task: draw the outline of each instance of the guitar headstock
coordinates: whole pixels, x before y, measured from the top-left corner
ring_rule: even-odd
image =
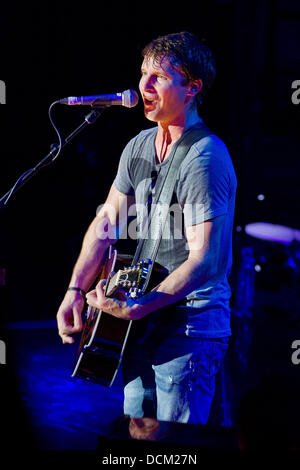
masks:
[[[131,266],[124,269],[120,270],[115,274],[110,277],[107,281],[105,289],[105,296],[110,297],[118,289],[122,289],[128,297],[137,298],[143,295],[147,278],[148,278],[149,268],[152,263],[151,259],[139,261],[135,266]]]

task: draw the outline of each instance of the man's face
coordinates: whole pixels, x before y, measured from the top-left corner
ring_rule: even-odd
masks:
[[[184,76],[180,71],[173,68],[168,59],[164,59],[159,63],[154,63],[153,58],[144,59],[141,69],[142,74],[139,85],[139,89],[143,99],[145,116],[152,121],[170,125],[171,124],[175,125],[181,122],[183,117],[189,100],[188,96],[189,86]]]

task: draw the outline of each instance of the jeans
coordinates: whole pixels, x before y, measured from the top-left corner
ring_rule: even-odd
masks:
[[[215,388],[215,377],[222,364],[228,345],[228,338],[201,338],[189,337],[183,334],[174,334],[161,341],[146,341],[146,348],[144,343],[135,346],[126,356],[123,363],[124,393],[124,413],[132,417],[153,417],[159,420],[176,422],[206,424],[208,419]]]

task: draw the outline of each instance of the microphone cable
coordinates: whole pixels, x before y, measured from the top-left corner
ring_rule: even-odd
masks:
[[[58,147],[56,155],[52,158],[52,162],[54,162],[59,155],[61,151],[62,147],[62,139],[60,133],[55,125],[51,113],[52,115],[52,109],[54,106],[54,105],[59,103],[59,101],[54,101],[50,106],[48,111],[48,115],[51,123],[58,137],[59,141]],[[51,146],[53,150],[56,146],[56,143],[51,145]]]

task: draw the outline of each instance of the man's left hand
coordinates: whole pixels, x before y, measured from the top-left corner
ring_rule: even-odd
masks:
[[[86,298],[88,305],[93,307],[119,318],[126,320],[136,320],[145,316],[142,313],[140,306],[133,301],[132,299],[127,297],[124,292],[118,291],[115,297],[106,297],[104,293],[106,280],[102,279],[97,285],[95,289],[87,293]]]

